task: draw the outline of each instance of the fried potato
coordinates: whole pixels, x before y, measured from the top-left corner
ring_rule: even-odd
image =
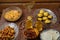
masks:
[[[6,27],[2,30],[0,30],[0,37],[2,40],[6,40],[13,39],[15,34],[15,33],[14,29],[9,26]]]

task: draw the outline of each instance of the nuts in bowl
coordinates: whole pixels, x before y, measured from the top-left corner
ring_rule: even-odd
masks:
[[[5,8],[7,9],[3,10],[3,14],[4,18],[8,21],[16,21],[21,17],[22,13],[23,12],[19,9],[21,8],[15,7],[11,7],[9,8]]]
[[[14,23],[4,23],[0,28],[0,39],[3,40],[15,40],[17,36],[19,31],[18,26]]]
[[[0,39],[3,40],[10,40],[14,39],[15,35],[14,37],[15,33],[15,32],[14,28],[12,28],[9,26],[6,27],[2,30],[0,30]]]

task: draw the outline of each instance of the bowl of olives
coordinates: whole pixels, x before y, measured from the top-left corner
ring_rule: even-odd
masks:
[[[34,11],[34,17],[39,21],[41,21],[45,24],[55,24],[57,22],[57,18],[55,14],[55,13],[48,9],[42,8],[43,9],[38,9]]]

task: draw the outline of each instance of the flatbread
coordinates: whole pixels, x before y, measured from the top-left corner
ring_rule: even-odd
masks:
[[[50,29],[50,30],[42,32],[41,35],[41,40],[57,40],[60,35],[60,33],[58,31]]]

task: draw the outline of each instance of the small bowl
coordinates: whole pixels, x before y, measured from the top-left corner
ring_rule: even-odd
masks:
[[[48,29],[43,31],[42,32],[41,34],[40,32],[40,39],[42,40],[41,36],[42,33],[48,31],[51,30],[56,31],[56,33],[59,32],[59,38],[58,36],[57,40],[60,40],[60,32],[58,30],[52,29]]]
[[[0,30],[2,30],[6,27],[9,26],[12,28],[14,28],[15,32],[15,36],[13,40],[15,40],[18,34],[19,30],[18,26],[16,25],[18,24],[12,23],[4,23],[0,28]]]
[[[8,7],[9,8],[3,9],[3,18],[6,12],[10,11],[10,10],[17,10],[21,15],[15,21],[17,21],[22,16],[22,10],[19,7],[15,7],[16,6]],[[6,19],[8,22],[9,20]],[[4,18],[5,19],[5,18]]]
[[[42,9],[47,12],[51,15],[53,16],[52,23],[50,24],[55,24],[57,22],[57,18],[55,14],[53,14],[55,13],[51,11],[51,10],[43,8],[35,10],[33,16],[34,14],[34,18],[37,18],[37,15],[41,9]]]

